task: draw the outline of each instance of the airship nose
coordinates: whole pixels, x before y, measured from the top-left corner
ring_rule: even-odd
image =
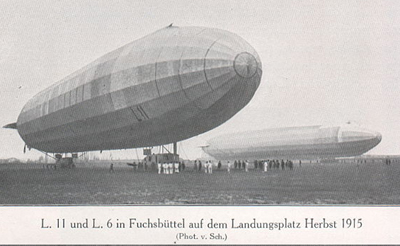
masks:
[[[375,132],[374,134],[375,138],[377,141],[377,143],[380,143],[382,139],[382,135],[378,132]]]
[[[235,58],[233,66],[236,73],[238,75],[244,78],[250,78],[254,76],[257,71],[258,65],[258,63],[255,57],[251,54],[247,52],[243,52],[239,54],[235,57]]]
[[[344,142],[363,141],[369,143],[375,146],[375,145],[379,144],[382,138],[382,135],[378,132],[372,131],[368,129],[364,129],[356,126],[348,125],[346,125],[341,127],[339,139],[340,142]]]
[[[231,106],[231,110],[236,112],[245,106],[250,100],[259,86],[262,74],[262,64],[259,56],[253,47],[243,39],[235,34],[225,31],[217,29],[203,29],[195,35],[183,46],[184,51],[180,57],[179,80],[187,98],[195,103],[196,107],[205,110],[213,106],[217,107],[219,102],[226,112],[227,110],[227,105]],[[230,102],[225,102],[223,98],[229,98]],[[232,98],[238,98],[233,103]]]
[[[214,31],[213,36],[214,41],[208,48],[204,61],[204,68],[207,80],[210,86],[214,90],[228,90],[236,86],[243,86],[240,90],[244,91],[248,90],[252,91],[249,95],[255,92],[260,82],[262,73],[262,64],[259,56],[253,47],[243,39],[234,34],[223,31]]]
[[[382,135],[378,132],[368,130],[364,130],[364,134],[365,134],[367,139],[371,140],[375,145],[376,143],[376,145],[380,143],[382,139]]]

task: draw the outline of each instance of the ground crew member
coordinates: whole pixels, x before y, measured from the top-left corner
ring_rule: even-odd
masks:
[[[230,173],[231,165],[230,161],[228,161],[227,164],[227,172]]]
[[[290,170],[293,170],[293,163],[290,159],[288,162],[288,163]]]
[[[182,161],[180,169],[182,170],[180,171],[184,171],[185,169],[185,165],[184,161]]]
[[[162,164],[161,163],[157,163],[158,170],[158,174],[161,174],[162,168]]]
[[[163,173],[166,174],[168,173],[168,169],[167,171],[168,167],[168,164],[167,163],[163,163]]]

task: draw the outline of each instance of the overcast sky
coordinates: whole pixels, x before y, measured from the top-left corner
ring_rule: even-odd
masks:
[[[400,72],[400,1],[355,1],[351,0],[335,1],[205,1],[28,1],[1,0],[0,8],[0,125],[15,122],[24,104],[35,94],[108,52],[173,23],[178,26],[200,26],[220,28],[237,34],[249,42],[259,54],[263,63],[263,77],[259,88],[250,103],[230,120],[214,130],[180,143],[181,157],[194,159],[202,154],[198,146],[204,144],[206,140],[222,133],[276,127],[326,124],[339,125],[351,120],[364,127],[381,132],[383,136],[382,142],[368,153],[373,154],[400,154],[400,85],[398,80]],[[23,155],[24,144],[16,131],[0,128],[0,157],[34,158],[40,156],[34,149]],[[102,156],[136,158],[136,150],[103,152]]]

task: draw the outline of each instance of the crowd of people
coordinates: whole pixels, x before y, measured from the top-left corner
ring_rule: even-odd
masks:
[[[281,169],[283,170],[288,169],[292,170],[294,165],[292,161],[290,160],[285,160],[287,161],[281,160],[282,161],[276,160],[255,160],[253,164],[254,165],[254,169],[258,169],[264,171],[262,172],[267,172],[268,170],[277,169]],[[249,163],[248,161],[235,160],[234,163],[234,169],[242,169],[246,171],[247,173],[248,169]]]
[[[286,169],[293,170],[294,165],[292,161],[288,160],[284,161],[284,160],[278,161],[280,160],[255,160],[254,163],[253,169],[258,169],[264,171],[262,172],[266,172],[269,170],[276,169],[280,169],[284,170]],[[207,161],[203,164],[201,160],[195,160],[193,167],[195,171],[202,171],[203,168],[206,173],[212,173],[213,168],[219,170],[221,169],[222,165],[221,161],[216,162],[210,161],[212,160]],[[250,164],[248,160],[235,160],[233,163],[233,169],[238,170],[244,170],[245,172],[249,172]],[[229,174],[232,169],[232,163],[228,160],[226,164],[226,169]]]
[[[139,170],[147,171],[148,169],[153,170],[157,170],[158,174],[170,174],[179,173],[185,169],[185,164],[182,160],[182,162],[178,162],[152,163],[149,169],[147,162],[141,163],[128,163],[128,165],[132,166],[134,171]],[[268,172],[268,170],[272,170],[276,169],[286,170],[284,169],[292,170],[294,166],[292,160],[255,160],[253,163],[252,169],[257,170],[264,172]],[[193,166],[193,170],[199,172],[203,172],[208,174],[212,174],[214,170],[222,170],[222,161],[214,161],[210,160],[204,161],[204,163],[200,160],[195,160]],[[245,172],[249,172],[250,167],[251,163],[247,160],[235,160],[232,164],[230,160],[226,162],[226,170],[229,174],[233,170],[242,170]],[[114,164],[111,164],[109,172],[114,172]]]
[[[183,162],[171,162],[167,163],[158,163],[157,166],[158,174],[169,174],[178,173],[184,170],[185,168],[185,166]]]

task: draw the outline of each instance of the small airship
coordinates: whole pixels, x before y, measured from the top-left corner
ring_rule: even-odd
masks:
[[[358,156],[368,151],[380,143],[382,136],[380,133],[365,129],[353,124],[347,124],[340,126],[308,126],[296,127],[276,128],[246,132],[219,136],[208,141],[208,145],[202,147],[205,152],[216,159],[223,160],[244,160],[289,159],[304,160],[332,159],[338,157]]]
[[[4,127],[16,129],[28,147],[51,153],[69,153],[100,150],[122,149],[155,146],[177,142],[197,135],[212,129],[228,120],[246,105],[253,96],[260,83],[262,72],[262,64],[256,51],[241,37],[224,30],[200,27],[178,27],[170,25],[138,40],[132,42],[105,55],[37,94],[24,106],[16,122]]]

